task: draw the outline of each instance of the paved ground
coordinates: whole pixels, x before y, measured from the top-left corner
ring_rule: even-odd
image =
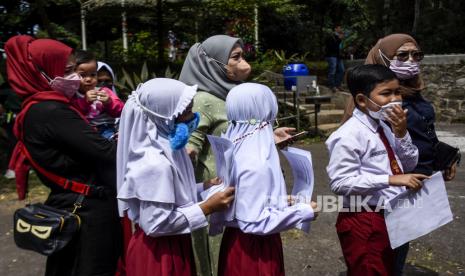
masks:
[[[451,207],[455,220],[430,234],[412,242],[407,264],[405,275],[465,275],[465,169],[463,165],[458,168],[457,178],[447,184],[447,188]],[[296,231],[289,231],[283,234],[285,261],[287,275],[345,275],[345,266],[334,226],[337,217],[337,213],[322,213],[312,225],[312,229],[309,235]],[[329,159],[323,143],[304,146],[312,153],[315,176],[315,188],[314,195],[324,195],[331,194],[328,184],[328,177],[324,169]],[[465,157],[465,125],[438,125],[437,129],[440,140],[460,148]]]
[[[446,225],[434,232],[411,243],[411,248],[408,259],[409,263],[405,275],[465,275],[465,171],[463,164],[459,169],[455,180],[447,184],[450,203],[454,216],[454,221]],[[288,231],[282,235],[284,247],[285,261],[287,275],[345,275],[345,267],[334,227],[337,213],[322,213],[316,222],[312,223],[312,228],[309,236],[298,231]],[[30,276],[43,275],[43,271],[45,258],[37,254],[18,249],[14,244],[12,236],[12,214],[15,209],[23,205],[14,200],[12,195],[0,194],[0,257],[0,275]],[[328,161],[328,156],[323,143],[309,144],[301,143],[299,147],[310,150],[312,154],[315,174],[315,188],[314,195],[320,195],[331,194],[328,185],[328,179],[325,171],[325,167]],[[441,140],[460,147],[465,155],[465,125],[438,125],[438,132]],[[38,188],[38,193],[44,192]],[[44,197],[40,195],[36,199]]]

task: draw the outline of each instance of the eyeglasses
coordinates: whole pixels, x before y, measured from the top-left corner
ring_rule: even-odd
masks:
[[[416,50],[412,50],[414,51],[401,51],[397,52],[395,58],[396,56],[397,60],[404,62],[408,60],[410,56],[415,61],[420,61],[424,58],[424,54],[422,51]]]

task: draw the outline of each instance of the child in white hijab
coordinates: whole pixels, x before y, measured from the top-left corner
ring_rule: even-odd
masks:
[[[278,108],[276,97],[268,87],[260,84],[244,83],[233,88],[229,93],[226,99],[226,106],[229,125],[224,137],[234,142],[234,176],[232,181],[236,188],[236,198],[233,206],[223,213],[216,216],[223,216],[222,222],[214,227],[226,226],[221,246],[219,264],[218,275],[284,275],[283,250],[279,233],[314,219],[315,203],[297,203],[292,206],[288,206],[286,188],[280,165],[278,153],[275,144],[272,124],[277,116]]]
[[[126,260],[126,271],[128,276],[159,275],[197,275],[193,259],[190,232],[207,225],[206,215],[226,208],[233,199],[234,189],[230,188],[201,203],[197,203],[197,194],[199,190],[196,186],[192,164],[184,148],[189,136],[198,124],[198,115],[192,113],[193,98],[197,90],[197,86],[188,86],[176,80],[159,78],[141,84],[128,99],[121,116],[117,156],[117,179],[119,212],[122,217],[126,211],[130,220],[136,224],[136,230],[129,244]]]

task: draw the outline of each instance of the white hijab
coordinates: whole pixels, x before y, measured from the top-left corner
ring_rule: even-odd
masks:
[[[99,71],[103,68],[107,70],[110,74],[112,78],[114,84],[115,81],[116,81],[114,73],[111,67],[107,64],[103,62],[99,61],[97,63],[97,71]],[[112,87],[112,91],[117,95],[117,93],[114,85],[113,83]]]
[[[275,145],[272,125],[277,115],[278,107],[276,98],[270,89],[266,86],[254,83],[245,83],[237,86],[230,91],[226,99],[227,116],[230,123],[224,137],[234,142],[235,165],[235,175],[232,183],[236,184],[235,211],[235,217],[241,221],[250,222],[256,222],[268,217],[268,207],[282,209],[287,206],[286,189],[281,169],[278,152]]]
[[[120,122],[117,152],[117,182],[119,214],[123,216],[124,211],[128,210],[129,219],[138,218],[138,205],[140,201],[147,201],[176,204],[178,206],[196,202],[196,191],[193,167],[185,149],[173,151],[170,146],[168,135],[174,126],[176,117],[181,114],[190,103],[196,94],[197,86],[188,86],[181,82],[172,79],[156,78],[141,84],[130,96],[123,109]]]

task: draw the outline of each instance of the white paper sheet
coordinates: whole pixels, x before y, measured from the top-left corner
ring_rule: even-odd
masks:
[[[386,209],[384,214],[390,241],[391,248],[396,248],[406,243],[429,233],[453,220],[452,212],[451,211],[443,178],[442,173],[438,172],[429,179],[423,182],[423,187],[417,192],[407,190],[389,201],[390,208]]]
[[[313,170],[311,152],[292,147],[288,147],[288,148],[281,151],[288,161],[291,167],[293,174],[294,184],[293,182],[292,196],[294,196],[297,202],[305,202],[306,204],[310,204],[314,186],[314,177]],[[295,228],[297,228],[308,233],[310,229],[310,222],[305,222]]]
[[[215,185],[201,193],[201,196],[203,200],[207,199],[217,192],[222,191],[231,184],[231,175],[233,160],[233,151],[234,147],[232,142],[227,139],[211,135],[206,135],[210,143],[215,160],[217,176],[222,179],[223,183],[219,185]]]

